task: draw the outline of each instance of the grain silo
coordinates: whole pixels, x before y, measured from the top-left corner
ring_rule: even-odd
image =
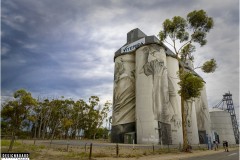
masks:
[[[211,124],[212,130],[213,140],[217,140],[220,144],[221,143],[224,141],[228,141],[230,145],[231,144],[236,144],[235,138],[234,135],[232,123],[230,113],[226,111],[216,108],[215,108],[210,111]]]
[[[183,142],[182,129],[181,100],[178,93],[179,87],[178,83],[179,79],[177,75],[179,68],[179,63],[174,53],[163,44],[154,36],[147,36],[140,30],[137,28],[127,33],[127,43],[123,45],[120,49],[115,52],[114,60],[115,64],[114,79],[113,109],[112,138],[112,142],[125,143],[152,144],[160,144],[164,145],[171,144],[176,144],[178,145]],[[198,144],[199,142],[197,119],[196,113],[197,111],[195,107],[199,108],[200,104],[194,101],[185,103],[188,110],[188,140],[190,144]]]
[[[223,95],[223,99],[210,111],[211,124],[213,141],[214,140],[218,140],[218,142],[222,143],[223,141],[227,141],[231,144],[239,144],[239,128],[236,115],[235,112],[235,110],[232,98],[232,94],[229,92],[230,93],[226,93]]]

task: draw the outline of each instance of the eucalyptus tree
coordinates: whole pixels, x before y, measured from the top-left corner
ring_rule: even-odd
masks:
[[[29,122],[29,116],[31,108],[32,108],[37,105],[37,100],[32,97],[30,92],[25,91],[24,89],[20,89],[13,93],[14,100],[8,102],[2,106],[1,115],[1,121],[3,121],[7,123],[6,129],[8,129],[12,134],[12,138],[8,151],[11,151],[12,149],[14,140],[16,135],[18,136],[21,130],[23,130],[28,125],[30,125],[26,123]]]
[[[87,104],[84,100],[80,99],[81,100],[77,100],[74,104],[73,108],[73,112],[72,119],[73,119],[72,136],[74,139],[77,135],[78,137],[80,133],[80,131],[84,130],[84,129],[86,125],[85,121],[87,121],[87,115],[86,117],[87,109],[88,109]]]
[[[171,19],[173,20],[167,19],[163,22],[163,29],[159,33],[160,42],[169,44],[173,49],[175,53],[180,65],[180,69],[178,74],[180,81],[179,83],[180,87],[179,93],[181,97],[182,126],[183,128],[183,150],[187,150],[187,142],[186,119],[186,115],[184,106],[184,102],[191,99],[199,96],[202,89],[204,85],[204,81],[197,75],[193,74],[192,69],[187,66],[186,63],[188,61],[194,62],[194,54],[193,54],[196,50],[196,44],[199,44],[201,47],[207,44],[207,40],[206,37],[208,32],[213,28],[214,24],[212,17],[209,17],[204,10],[195,10],[187,14],[189,15],[185,18],[179,16],[175,16]],[[212,59],[207,61],[201,66],[196,68],[201,68],[205,73],[209,73],[214,72],[217,66],[215,61],[216,60]]]
[[[53,139],[57,131],[59,133],[63,132],[61,130],[62,128],[61,121],[64,116],[64,101],[62,100],[57,99],[53,99],[50,103],[51,111],[51,118],[50,116],[51,121],[49,122],[49,126],[48,126],[50,133],[51,139]]]
[[[45,99],[42,101],[39,97],[38,100],[38,105],[34,107],[30,116],[30,118],[32,122],[32,130],[34,139],[39,138],[45,138],[45,134],[47,131],[47,129],[46,129],[50,119],[51,109],[49,106],[50,101],[48,100],[50,99]]]
[[[63,100],[62,116],[63,115],[61,119],[61,125],[63,133],[65,136],[65,138],[68,138],[69,136],[69,132],[72,127],[73,123],[73,121],[74,121],[72,116],[73,114],[72,110],[73,112],[74,101],[70,99],[67,99]]]
[[[50,102],[52,102],[48,99],[44,99],[44,101],[42,103],[41,114],[42,112],[41,116],[44,118],[40,119],[43,121],[41,122],[42,124],[41,126],[43,127],[40,127],[41,133],[39,134],[42,134],[38,136],[43,138],[41,139],[44,139],[47,132],[47,129],[49,124],[51,120],[51,116],[52,112],[51,113],[52,108],[50,106]]]
[[[71,99],[47,99],[49,98],[43,99],[38,98],[38,100],[34,99],[31,95],[31,93],[22,89],[17,91],[13,94],[14,99],[3,104],[2,103],[1,118],[1,130],[7,134],[12,134],[13,136],[22,134],[23,129],[28,127],[32,134],[34,138],[43,138],[43,139],[47,136],[52,139],[57,136],[61,138],[64,134],[66,139],[70,134],[74,138],[81,131],[85,131],[85,137],[90,138],[95,137],[99,129],[102,125],[109,111],[109,106],[112,105],[108,102],[100,106],[100,101],[99,97],[95,96],[91,96],[88,103],[81,99],[76,101],[76,102]]]
[[[14,100],[10,101],[9,101],[2,106],[1,115],[2,121],[6,122],[8,123],[7,128],[12,134],[13,135],[17,135],[22,128],[26,127],[28,121],[29,121],[30,109],[37,105],[37,100],[32,97],[30,92],[25,91],[24,89],[20,89],[13,93]]]
[[[84,122],[86,123],[85,130],[85,136],[88,138],[93,138],[95,139],[98,129],[100,128],[103,123],[104,119],[107,118],[107,114],[108,114],[111,103],[107,102],[102,106],[99,104],[100,100],[99,97],[95,96],[91,96],[89,99],[89,103],[88,108],[86,111],[87,113],[86,118],[87,116],[87,121]]]

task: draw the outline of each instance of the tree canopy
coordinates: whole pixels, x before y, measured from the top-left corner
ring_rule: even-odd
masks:
[[[99,138],[106,137],[109,135],[101,135],[101,133],[107,134],[102,127],[104,120],[108,118],[109,108],[110,110],[111,103],[107,101],[103,104],[100,104],[100,99],[96,96],[91,96],[88,103],[81,99],[76,101],[69,99],[64,99],[63,97],[59,99],[50,99],[46,98],[42,99],[40,98],[36,99],[32,97],[30,92],[25,91],[23,88],[14,92],[13,96],[13,100],[3,103],[2,106],[1,116],[2,134],[12,135],[12,134],[23,137],[26,136],[34,138],[75,138],[80,136],[87,138],[95,138],[96,136]]]
[[[159,37],[161,42],[169,44],[173,49],[176,55],[176,58],[184,64],[188,61],[194,62],[194,56],[193,54],[196,50],[196,44],[199,44],[201,47],[207,44],[206,34],[213,28],[214,24],[213,19],[207,15],[207,13],[203,10],[195,10],[189,13],[188,13],[186,18],[184,18],[179,16],[175,16],[171,19],[173,20],[167,19],[163,22],[163,29],[159,33]],[[179,83],[180,87],[180,92],[179,90],[180,95],[187,97],[183,97],[186,99],[195,98],[198,94],[199,96],[204,82],[200,80],[199,76],[192,74],[192,76],[190,71],[187,75],[184,71],[179,72],[179,77],[181,82]],[[196,68],[201,68],[204,73],[210,73],[214,72],[217,66],[215,59],[212,59],[207,61],[199,67]],[[182,70],[186,70],[183,64],[181,67]],[[186,86],[186,84],[191,84],[190,86]],[[196,84],[201,83],[203,84]],[[195,89],[191,88],[194,87]]]

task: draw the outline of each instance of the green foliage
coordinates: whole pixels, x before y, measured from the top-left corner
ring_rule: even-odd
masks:
[[[189,13],[188,13],[186,18],[181,18],[183,17],[177,16],[173,17],[172,20],[166,19],[163,23],[163,29],[159,33],[159,37],[161,42],[165,42],[171,45],[175,52],[176,56],[178,60],[184,63],[188,60],[194,61],[193,54],[196,50],[195,44],[199,44],[200,46],[204,46],[207,42],[206,37],[207,33],[213,28],[214,23],[212,18],[208,16],[204,10],[195,10]],[[201,90],[203,85],[201,78],[194,75],[190,72],[184,70],[184,65],[182,65],[182,70],[179,74],[180,81],[179,84],[181,88],[179,92],[181,95],[185,97],[185,100],[199,96]],[[207,73],[214,72],[216,68],[216,62],[213,58],[212,60],[205,62],[203,66],[201,67],[203,71]],[[177,48],[177,40],[180,44],[181,47]],[[168,37],[171,41],[170,43],[166,40]]]
[[[191,12],[187,15],[187,20],[191,28],[195,31],[209,32],[212,28],[214,24],[213,20],[210,16],[209,18],[208,16],[204,10],[201,10],[197,11],[195,10]]]
[[[208,73],[214,72],[215,71],[217,67],[216,60],[215,59],[211,59],[211,60],[205,62],[201,68],[203,72]]]
[[[13,93],[14,100],[8,102],[4,104],[3,103],[1,114],[2,119],[0,123],[4,124],[2,129],[6,133],[12,133],[16,134],[22,129],[26,127],[27,127],[28,115],[30,114],[30,110],[36,106],[37,104],[37,100],[32,97],[30,92],[26,92],[24,89],[20,89]],[[7,123],[7,125],[6,125],[3,123]]]
[[[108,139],[108,134],[109,132],[107,128],[98,128],[97,133],[95,138],[98,139],[102,139],[100,138],[104,139]]]
[[[1,125],[2,132],[6,135],[10,135],[13,133],[18,133],[17,136],[24,138],[30,137],[39,138],[75,138],[76,135],[79,135],[80,131],[84,131],[85,138],[102,138],[105,133],[100,129],[105,119],[107,118],[111,104],[108,101],[102,105],[98,96],[91,96],[88,103],[83,100],[74,101],[71,99],[47,99],[37,100],[31,97],[31,93],[21,89],[13,93],[14,101],[9,101],[2,105],[1,120]]]
[[[193,62],[194,58],[192,55],[193,52],[195,52],[196,48],[195,46],[189,43],[190,44],[188,44],[182,48],[181,53],[181,60],[184,62],[188,59],[192,60]]]
[[[186,100],[188,100],[192,98],[196,98],[200,96],[201,91],[204,85],[204,83],[203,81],[200,77],[196,76],[189,72],[184,71],[180,71],[178,75],[179,75],[180,81],[179,83],[180,89],[178,93]]]
[[[2,138],[1,143],[2,148],[3,146],[7,146],[7,148],[10,144],[10,141],[12,140],[3,140]],[[20,144],[22,143],[18,142],[15,141],[13,145],[16,146],[22,145]]]
[[[192,37],[192,41],[198,43],[202,46],[206,44],[207,42],[206,37],[206,33],[201,31],[196,31],[190,36]]]
[[[195,10],[187,14],[186,19],[179,16],[176,16],[171,19],[173,20],[167,19],[163,22],[163,30],[159,32],[159,37],[161,42],[165,42],[171,45],[173,48],[176,54],[177,58],[180,58],[177,56],[185,57],[189,56],[190,59],[193,60],[193,56],[190,55],[195,51],[195,47],[193,43],[199,44],[200,46],[204,46],[207,42],[206,37],[206,33],[210,31],[213,27],[214,23],[212,18],[208,16],[204,10]],[[177,48],[177,41],[181,43],[185,42],[183,43],[181,47]],[[166,41],[167,37],[171,38],[171,42]]]
[[[90,104],[89,109],[87,113],[87,117],[88,121],[87,120],[85,124],[86,126],[85,133],[88,139],[89,138],[96,138],[96,135],[99,130],[98,130],[101,126],[103,123],[104,119],[106,119],[111,105],[112,104],[107,101],[103,106],[99,106],[99,99],[97,96],[93,96],[89,98],[89,102]]]
[[[187,32],[185,32],[185,28],[187,27],[187,24],[185,19],[179,16],[176,16],[172,18],[172,21],[168,19],[165,20],[163,24],[163,26],[164,30],[158,34],[162,42],[167,36],[168,36],[172,38],[172,39],[176,39],[176,38],[180,40],[180,41],[184,41],[188,39],[189,36]]]
[[[214,23],[212,18],[208,16],[204,10],[200,10],[198,11],[194,10],[196,11],[190,12],[187,16],[187,20],[191,29],[193,29],[193,34],[191,36],[192,41],[198,43],[202,46],[206,44],[207,42],[206,37],[206,33],[210,31],[213,27]]]

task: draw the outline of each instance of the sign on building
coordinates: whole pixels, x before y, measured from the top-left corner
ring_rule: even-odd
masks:
[[[136,48],[144,44],[145,44],[145,38],[141,38],[143,39],[140,39],[134,42],[124,46],[121,48],[121,53],[126,53],[134,51]]]

